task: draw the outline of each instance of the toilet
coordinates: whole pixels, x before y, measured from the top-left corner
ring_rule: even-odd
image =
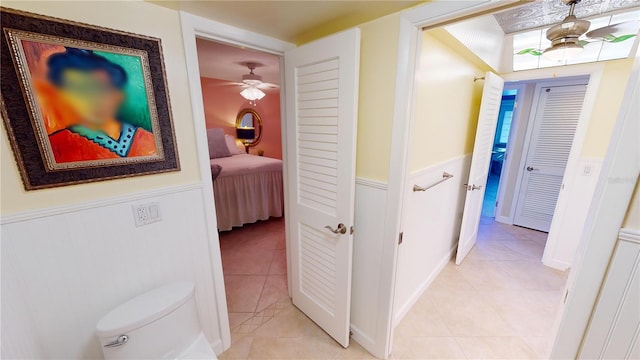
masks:
[[[138,296],[117,307],[103,317],[96,326],[96,334],[100,341],[105,359],[218,359],[203,334],[199,321],[194,294],[194,284],[190,282],[182,282],[167,285]]]

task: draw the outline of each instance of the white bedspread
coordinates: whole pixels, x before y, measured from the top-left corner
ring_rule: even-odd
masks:
[[[222,171],[214,182],[214,195],[215,199],[218,230],[225,231],[249,223],[253,223],[259,220],[266,220],[271,217],[283,217],[283,194],[282,161],[277,159],[246,154],[241,154],[226,158],[210,159],[212,165],[217,164],[222,166]]]

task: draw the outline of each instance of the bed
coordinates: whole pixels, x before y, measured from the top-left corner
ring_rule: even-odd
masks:
[[[282,162],[281,160],[239,152],[235,152],[230,156],[226,156],[211,158],[210,161],[214,178],[213,183],[218,231],[227,231],[245,224],[268,219],[272,217],[282,217],[284,212]]]

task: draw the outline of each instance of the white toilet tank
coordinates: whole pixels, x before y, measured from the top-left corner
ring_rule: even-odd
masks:
[[[167,285],[153,290],[134,298],[112,310],[99,321],[96,327],[96,333],[100,341],[104,355],[107,360],[118,359],[216,359],[215,354],[203,334],[199,322],[194,295],[194,283],[184,282]]]

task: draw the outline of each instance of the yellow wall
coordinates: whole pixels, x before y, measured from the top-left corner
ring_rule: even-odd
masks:
[[[389,165],[391,146],[391,134],[393,114],[399,26],[400,14],[395,14],[361,25],[361,51],[359,93],[359,107],[357,145],[356,176],[386,182],[388,178]]]
[[[626,88],[627,82],[630,76],[634,59],[627,59],[605,62],[603,74],[598,90],[597,99],[594,105],[581,155],[585,157],[593,157],[604,158],[614,126]]]
[[[480,76],[491,69],[443,30],[436,29],[424,32],[419,67],[416,84],[416,102],[410,152],[410,171],[415,171],[472,152],[482,91],[482,82],[473,82],[474,76]]]
[[[161,38],[176,136],[182,171],[177,172],[119,180],[115,180],[43,190],[25,191],[3,126],[1,132],[1,204],[0,211],[3,215],[46,207],[63,205],[97,199],[107,198],[145,190],[195,182],[199,181],[199,174],[191,107],[179,15],[177,11],[138,1],[114,2],[105,1],[97,2],[61,2],[57,1],[19,2],[3,1],[2,6],[126,31]]]

